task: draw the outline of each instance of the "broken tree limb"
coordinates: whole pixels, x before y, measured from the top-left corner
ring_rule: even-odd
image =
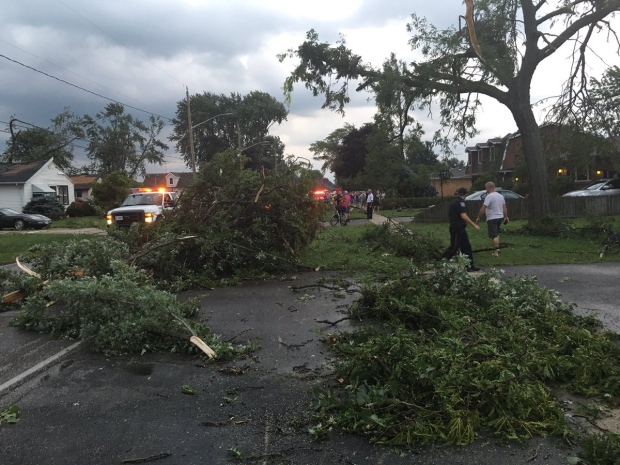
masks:
[[[136,260],[146,255],[159,248],[168,246],[174,244],[174,243],[196,238],[198,236],[184,236],[186,237],[176,238],[174,240],[168,241],[164,243],[158,244],[149,248],[148,250],[140,252],[132,257],[131,264],[135,264]]]
[[[214,358],[216,355],[214,351],[203,341],[197,336],[195,332],[184,320],[173,313],[169,312],[171,316],[181,323],[184,327],[185,326],[192,335],[189,339],[191,343],[198,347],[202,351],[210,358]]]
[[[171,456],[172,454],[167,452],[163,452],[165,453],[162,453],[145,457],[138,458],[132,459],[126,459],[121,462],[124,464],[143,463],[151,461],[157,460]]]
[[[42,275],[40,275],[21,263],[20,264],[19,258],[16,258],[16,264],[22,271],[31,276],[36,277],[40,279]]]
[[[315,268],[285,259],[276,255],[265,253],[263,251],[264,255],[265,255],[273,258],[293,265],[302,268],[310,270],[315,271]],[[257,252],[254,250],[249,248],[235,243],[230,242],[226,242],[229,244],[251,252]]]
[[[474,22],[473,15],[474,11],[474,7],[473,0],[465,0],[466,8],[466,15],[465,17],[468,28],[468,32],[472,46],[474,49],[479,59],[484,62],[484,58],[482,57],[482,53],[477,39]]]

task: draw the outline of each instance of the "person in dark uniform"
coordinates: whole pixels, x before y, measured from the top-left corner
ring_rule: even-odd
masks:
[[[467,224],[480,231],[480,227],[470,219],[466,212],[466,206],[464,198],[468,192],[466,188],[462,187],[457,190],[458,198],[451,202],[448,210],[448,214],[450,225],[449,229],[450,235],[450,246],[444,254],[444,258],[451,259],[458,251],[469,257],[470,265],[467,271],[479,271],[480,269],[474,266],[473,255],[472,249],[466,229]]]

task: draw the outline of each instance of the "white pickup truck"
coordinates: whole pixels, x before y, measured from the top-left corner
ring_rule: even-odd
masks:
[[[132,193],[126,198],[121,206],[107,212],[106,221],[108,226],[116,225],[120,227],[128,227],[135,222],[146,223],[154,223],[158,217],[162,216],[166,210],[171,210],[175,205],[178,199],[178,195],[174,192],[168,191],[163,192],[159,191],[155,191],[143,192],[141,191]]]

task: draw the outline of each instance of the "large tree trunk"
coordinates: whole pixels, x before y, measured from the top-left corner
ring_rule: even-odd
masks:
[[[530,105],[529,94],[527,97],[521,96],[516,105],[509,105],[509,106],[521,135],[523,147],[528,174],[528,181],[530,193],[528,201],[530,219],[538,219],[550,213],[550,207],[548,193],[548,176],[545,155],[543,151],[543,147],[540,130]]]

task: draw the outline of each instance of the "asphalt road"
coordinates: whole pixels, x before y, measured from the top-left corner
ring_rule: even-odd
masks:
[[[322,274],[312,273],[282,280],[247,282],[240,286],[192,294],[201,300],[201,317],[226,340],[256,342],[261,346],[251,358],[227,364],[208,364],[203,358],[168,354],[108,358],[92,353],[86,342],[35,375],[30,376],[0,392],[0,406],[15,404],[21,408],[19,424],[0,426],[0,462],[10,464],[106,464],[143,459],[162,464],[222,464],[234,462],[233,452],[241,455],[250,463],[277,464],[428,464],[465,465],[528,464],[564,465],[572,451],[558,439],[537,439],[526,444],[504,444],[483,438],[466,447],[435,446],[418,448],[402,457],[388,448],[370,445],[365,438],[335,431],[327,441],[314,442],[300,421],[312,408],[312,388],[331,382],[331,357],[319,339],[329,331],[343,331],[352,328],[346,320],[334,327],[316,320],[338,320],[351,295],[339,296],[324,288],[310,287],[294,292],[291,286],[312,285]],[[514,267],[506,269],[506,277],[518,274],[538,275],[541,285],[562,291],[565,299],[578,303],[578,311],[595,313],[615,329],[618,323],[617,283],[620,276],[620,264]],[[15,378],[18,365],[7,353],[25,356],[32,351],[36,361],[70,347],[71,341],[51,341],[45,337],[6,326],[11,315],[3,314],[0,343],[4,357],[0,361],[11,366],[0,374],[0,384]],[[198,395],[183,395],[181,386],[189,385]],[[23,368],[33,366],[25,361]]]

